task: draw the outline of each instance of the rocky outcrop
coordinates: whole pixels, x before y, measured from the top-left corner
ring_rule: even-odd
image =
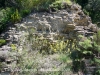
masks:
[[[85,36],[89,36],[93,35],[93,33],[97,31],[97,28],[95,24],[92,24],[91,18],[89,16],[85,15],[83,11],[82,11],[80,6],[76,4],[72,4],[74,5],[68,6],[70,7],[63,10],[60,10],[55,13],[51,12],[53,13],[42,12],[38,13],[33,13],[29,15],[29,16],[25,18],[24,23],[26,26],[32,26],[36,29],[39,34],[39,32],[43,33],[44,32],[49,34],[50,33],[55,33],[55,34],[57,33],[58,35],[65,34],[71,34],[73,33],[74,35],[70,36],[72,37],[66,36],[67,37],[70,39],[70,38],[75,36],[76,33],[77,34],[81,34]]]
[[[18,59],[17,59],[19,55],[17,51],[15,50],[18,50],[13,48],[15,47],[16,49],[19,45],[18,46],[19,39],[21,35],[22,34],[19,34],[23,32],[19,32],[18,28],[15,26],[11,26],[7,28],[7,31],[3,32],[0,36],[0,38],[5,39],[7,43],[7,44],[0,47],[0,74],[6,74],[7,73],[8,74],[13,71],[12,69],[13,65],[16,65]],[[13,45],[15,46],[12,46]]]
[[[76,4],[72,4],[74,5],[71,5],[65,9],[60,10],[55,13],[51,12],[52,13],[43,12],[31,13],[30,15],[23,19],[22,23],[15,24],[13,27],[9,27],[7,31],[7,32],[1,34],[0,37],[5,39],[7,41],[7,45],[1,47],[0,50],[0,61],[5,62],[9,62],[13,63],[13,62],[18,60],[16,59],[11,59],[11,56],[9,56],[9,52],[13,50],[13,47],[12,49],[11,44],[14,44],[16,46],[17,50],[21,51],[24,44],[26,42],[25,39],[27,32],[29,33],[27,34],[30,34],[41,37],[40,39],[47,39],[53,42],[57,42],[55,41],[59,38],[63,38],[64,36],[65,40],[68,39],[73,39],[77,38],[77,36],[81,34],[82,35],[87,36],[85,37],[90,36],[92,36],[95,31],[96,33],[97,29],[97,28],[95,24],[92,24],[91,18],[83,13],[83,11],[82,11],[80,6]],[[16,53],[15,55],[12,55],[16,57]],[[46,64],[42,65],[45,66],[45,65]],[[21,42],[20,40],[21,38]],[[37,31],[34,31],[35,30]]]

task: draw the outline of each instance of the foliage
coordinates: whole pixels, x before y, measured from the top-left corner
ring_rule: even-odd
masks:
[[[72,65],[72,61],[70,57],[70,52],[68,52],[59,54],[60,55],[59,60],[63,63],[65,64],[63,68],[62,67],[62,71],[67,71],[69,69],[70,70]]]
[[[73,70],[75,72],[77,72],[81,70],[81,71],[85,73],[86,71],[87,73],[86,67],[90,67],[93,65],[96,65],[94,66],[98,69],[96,70],[94,70],[93,73],[97,74],[95,73],[99,70],[97,66],[100,66],[100,57],[99,59],[100,55],[99,57],[100,52],[100,48],[98,44],[94,41],[92,41],[89,39],[88,39],[84,41],[80,41],[76,49],[71,52],[71,57],[73,61],[72,71]],[[87,58],[87,60],[91,60],[90,61],[89,65],[92,65],[90,66],[86,66],[85,64],[87,63],[85,62]]]
[[[99,46],[100,44],[100,30],[98,30],[96,34],[94,36],[94,40]]]
[[[21,17],[17,9],[11,14],[11,21],[14,23],[19,22],[21,19]]]
[[[2,62],[0,62],[0,73],[2,70],[2,66],[3,66]]]
[[[79,45],[83,47],[84,49],[88,49],[88,47],[92,47],[91,42],[92,41],[88,39],[83,42],[79,42]]]
[[[15,1],[11,0],[9,1],[11,2],[5,1],[4,5],[7,7],[14,7],[16,9],[21,10],[19,11],[26,10],[30,11],[33,10],[35,8],[39,8],[43,7],[44,8],[48,8],[49,4],[54,1],[56,0],[24,0],[26,1],[22,0],[13,0]],[[2,2],[3,2],[3,1],[2,0]]]
[[[59,52],[66,51],[65,47],[66,49],[66,43],[63,41],[58,41],[54,43],[49,41],[45,39],[43,40],[38,37],[35,39],[33,37],[32,48],[33,49],[37,50],[36,49],[41,51],[39,52],[46,53],[54,53]],[[31,38],[31,40],[32,40],[32,39]]]
[[[26,7],[29,9],[29,7],[35,8],[34,9],[38,10],[38,11],[49,11],[50,7],[55,9],[63,8],[62,3],[64,1],[65,3],[68,3],[69,5],[72,4],[70,0],[64,0],[62,1],[62,0],[34,0],[34,1],[32,0],[30,1],[31,3],[30,4],[31,6]],[[27,4],[22,6],[26,6]],[[22,4],[25,4],[26,2]],[[28,4],[29,2],[27,2]],[[32,3],[32,2],[34,2]],[[28,0],[27,0],[28,1]],[[32,2],[31,1],[32,1]],[[25,7],[24,8],[25,8]]]
[[[6,45],[6,40],[2,39],[0,39],[0,46],[4,45],[5,43]]]
[[[7,26],[7,24],[12,23],[19,22],[21,20],[21,16],[18,10],[16,8],[16,10],[13,8],[8,8],[8,7],[4,9],[1,9],[0,14],[1,14],[0,17],[0,32],[2,32]]]
[[[88,12],[88,14],[92,19],[93,22],[96,23],[100,22],[100,17],[99,19],[100,15],[100,8],[99,10],[100,6],[100,0],[74,0],[74,1],[82,6],[82,10],[83,8],[87,14]]]
[[[98,30],[96,34],[94,36],[94,49],[96,52],[94,53],[95,55],[94,61],[96,65],[97,69],[95,72],[96,75],[99,75],[100,73],[100,38],[99,40],[100,36],[100,30]],[[97,50],[98,51],[96,51],[96,50]]]
[[[30,13],[31,11],[27,9],[24,9],[20,11],[21,16],[24,17]]]
[[[89,13],[89,17],[90,15],[94,23],[95,22],[99,22],[100,18],[99,20],[100,14],[99,15],[100,11],[99,9],[100,7],[100,0],[88,0],[88,3],[85,7],[85,8]]]
[[[4,10],[0,10],[0,23],[2,21],[4,14]]]
[[[54,9],[52,10],[56,10],[57,12],[57,10],[65,8],[64,3],[67,5],[67,4],[70,5],[73,3],[69,0],[62,0],[64,1],[60,0],[57,0],[51,4],[50,7]]]
[[[8,10],[2,9],[0,11],[0,31],[1,33],[2,29],[3,31],[6,26],[6,24],[8,20],[6,11]]]
[[[17,50],[17,48],[15,44],[11,44],[11,49],[13,50]]]
[[[72,66],[72,70],[73,72],[77,72],[81,70],[79,69],[84,70],[85,65],[84,64],[83,59],[82,61],[83,57],[83,54],[79,51],[77,50],[75,50],[71,52],[71,56],[73,64]]]
[[[89,0],[74,0],[75,2],[80,4],[82,7],[83,8],[87,5],[88,1]]]
[[[83,9],[83,12],[87,15],[89,15],[89,12],[85,9]]]

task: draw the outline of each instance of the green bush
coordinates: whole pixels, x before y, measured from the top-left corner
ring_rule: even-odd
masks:
[[[11,14],[11,18],[10,18],[13,23],[15,23],[21,21],[21,17],[20,14],[17,9]]]
[[[21,6],[22,9],[19,10],[34,10],[32,9],[41,11],[46,10],[44,11],[49,10],[50,7],[52,7],[56,9],[63,8],[62,1],[63,3],[63,1],[69,5],[73,4],[72,3],[71,0],[62,0],[64,1],[60,0],[25,0],[27,1],[21,0],[21,2],[19,2]]]
[[[20,11],[21,16],[24,17],[30,13],[31,11],[27,9],[24,9]]]
[[[5,9],[1,9],[0,12],[0,32],[2,32],[2,29],[3,31],[6,26],[7,20],[8,20],[7,16],[6,11]]]
[[[15,10],[14,8],[10,8],[6,7],[8,8],[2,9],[0,11],[0,32],[1,32],[6,28],[8,23],[15,23],[20,21],[21,20],[21,16],[19,11],[18,10],[18,9]]]
[[[0,39],[0,46],[4,45],[5,43],[6,45],[6,40],[2,39]]]
[[[17,0],[17,2],[15,3],[19,4],[20,9],[18,10],[23,11],[23,10],[27,11],[25,10],[32,11],[34,9],[35,10],[48,9],[49,8],[49,4],[50,4],[54,1],[56,0],[25,0],[27,1],[21,0],[22,1]]]
[[[72,4],[71,0],[62,0],[64,1],[61,0],[57,0],[51,4],[50,7],[54,9],[55,10],[61,9],[65,8],[63,3],[66,3],[67,6],[67,4],[70,5]]]
[[[86,40],[81,42],[80,41],[77,48],[71,52],[71,57],[73,61],[73,64],[72,68],[74,72],[76,72],[80,71],[80,70],[84,72],[84,73],[87,72],[86,67],[91,67],[93,65],[95,65],[96,69],[97,70],[92,71],[95,73],[95,75],[98,70],[99,70],[98,66],[100,66],[100,60],[98,55],[100,55],[100,46],[98,45],[99,44],[94,41],[92,41],[89,39]],[[85,61],[86,59],[90,60],[90,61],[89,65],[91,65],[91,66],[87,66],[85,65]]]
[[[100,44],[100,30],[98,30],[96,34],[94,36],[94,42],[96,42],[99,46]]]
[[[17,50],[17,48],[15,44],[11,44],[11,48],[13,51]]]

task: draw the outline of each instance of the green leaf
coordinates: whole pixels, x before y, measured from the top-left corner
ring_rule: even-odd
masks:
[[[96,58],[95,57],[95,62],[100,64],[100,59]]]
[[[92,54],[92,51],[83,51],[83,54],[87,54],[88,53]]]

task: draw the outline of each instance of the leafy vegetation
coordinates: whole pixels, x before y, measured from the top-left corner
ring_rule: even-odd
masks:
[[[13,50],[17,50],[17,48],[15,44],[11,44],[11,49]]]
[[[99,68],[96,66],[100,66],[100,57],[99,59],[100,55],[99,57],[100,51],[100,46],[99,48],[100,45],[95,42],[97,41],[92,41],[89,39],[86,40],[82,42],[79,42],[79,44],[77,48],[73,51],[71,53],[71,57],[73,61],[73,65],[72,68],[74,72],[82,71],[83,73],[87,73],[88,72],[87,68],[95,67],[92,72],[93,75],[94,73],[94,75],[98,72]],[[86,60],[90,60],[88,64],[86,61]]]
[[[93,22],[95,23],[99,23],[100,21],[100,17],[99,19],[100,15],[100,8],[99,10],[100,6],[100,0],[74,0],[75,2],[81,5],[83,10],[85,10],[85,12],[87,12],[90,17],[91,17]]]
[[[11,23],[15,23],[20,21],[21,19],[21,17],[17,9],[16,10],[13,8],[6,7],[5,9],[1,9],[0,13],[1,11],[0,15],[1,13],[0,22],[0,31],[1,33],[4,29],[5,31],[6,26],[7,28],[10,22],[11,25]]]
[[[69,0],[62,0],[64,1],[60,0],[57,0],[51,4],[50,7],[51,8],[53,8],[53,10],[58,11],[56,10],[62,9],[66,8],[65,7],[64,3],[65,5],[67,2],[68,5],[72,5],[72,2]]]
[[[0,46],[4,45],[5,43],[6,45],[6,40],[2,39],[0,39]]]
[[[11,15],[11,21],[14,23],[19,22],[21,19],[21,17],[17,9],[16,9],[14,13],[12,14]]]

